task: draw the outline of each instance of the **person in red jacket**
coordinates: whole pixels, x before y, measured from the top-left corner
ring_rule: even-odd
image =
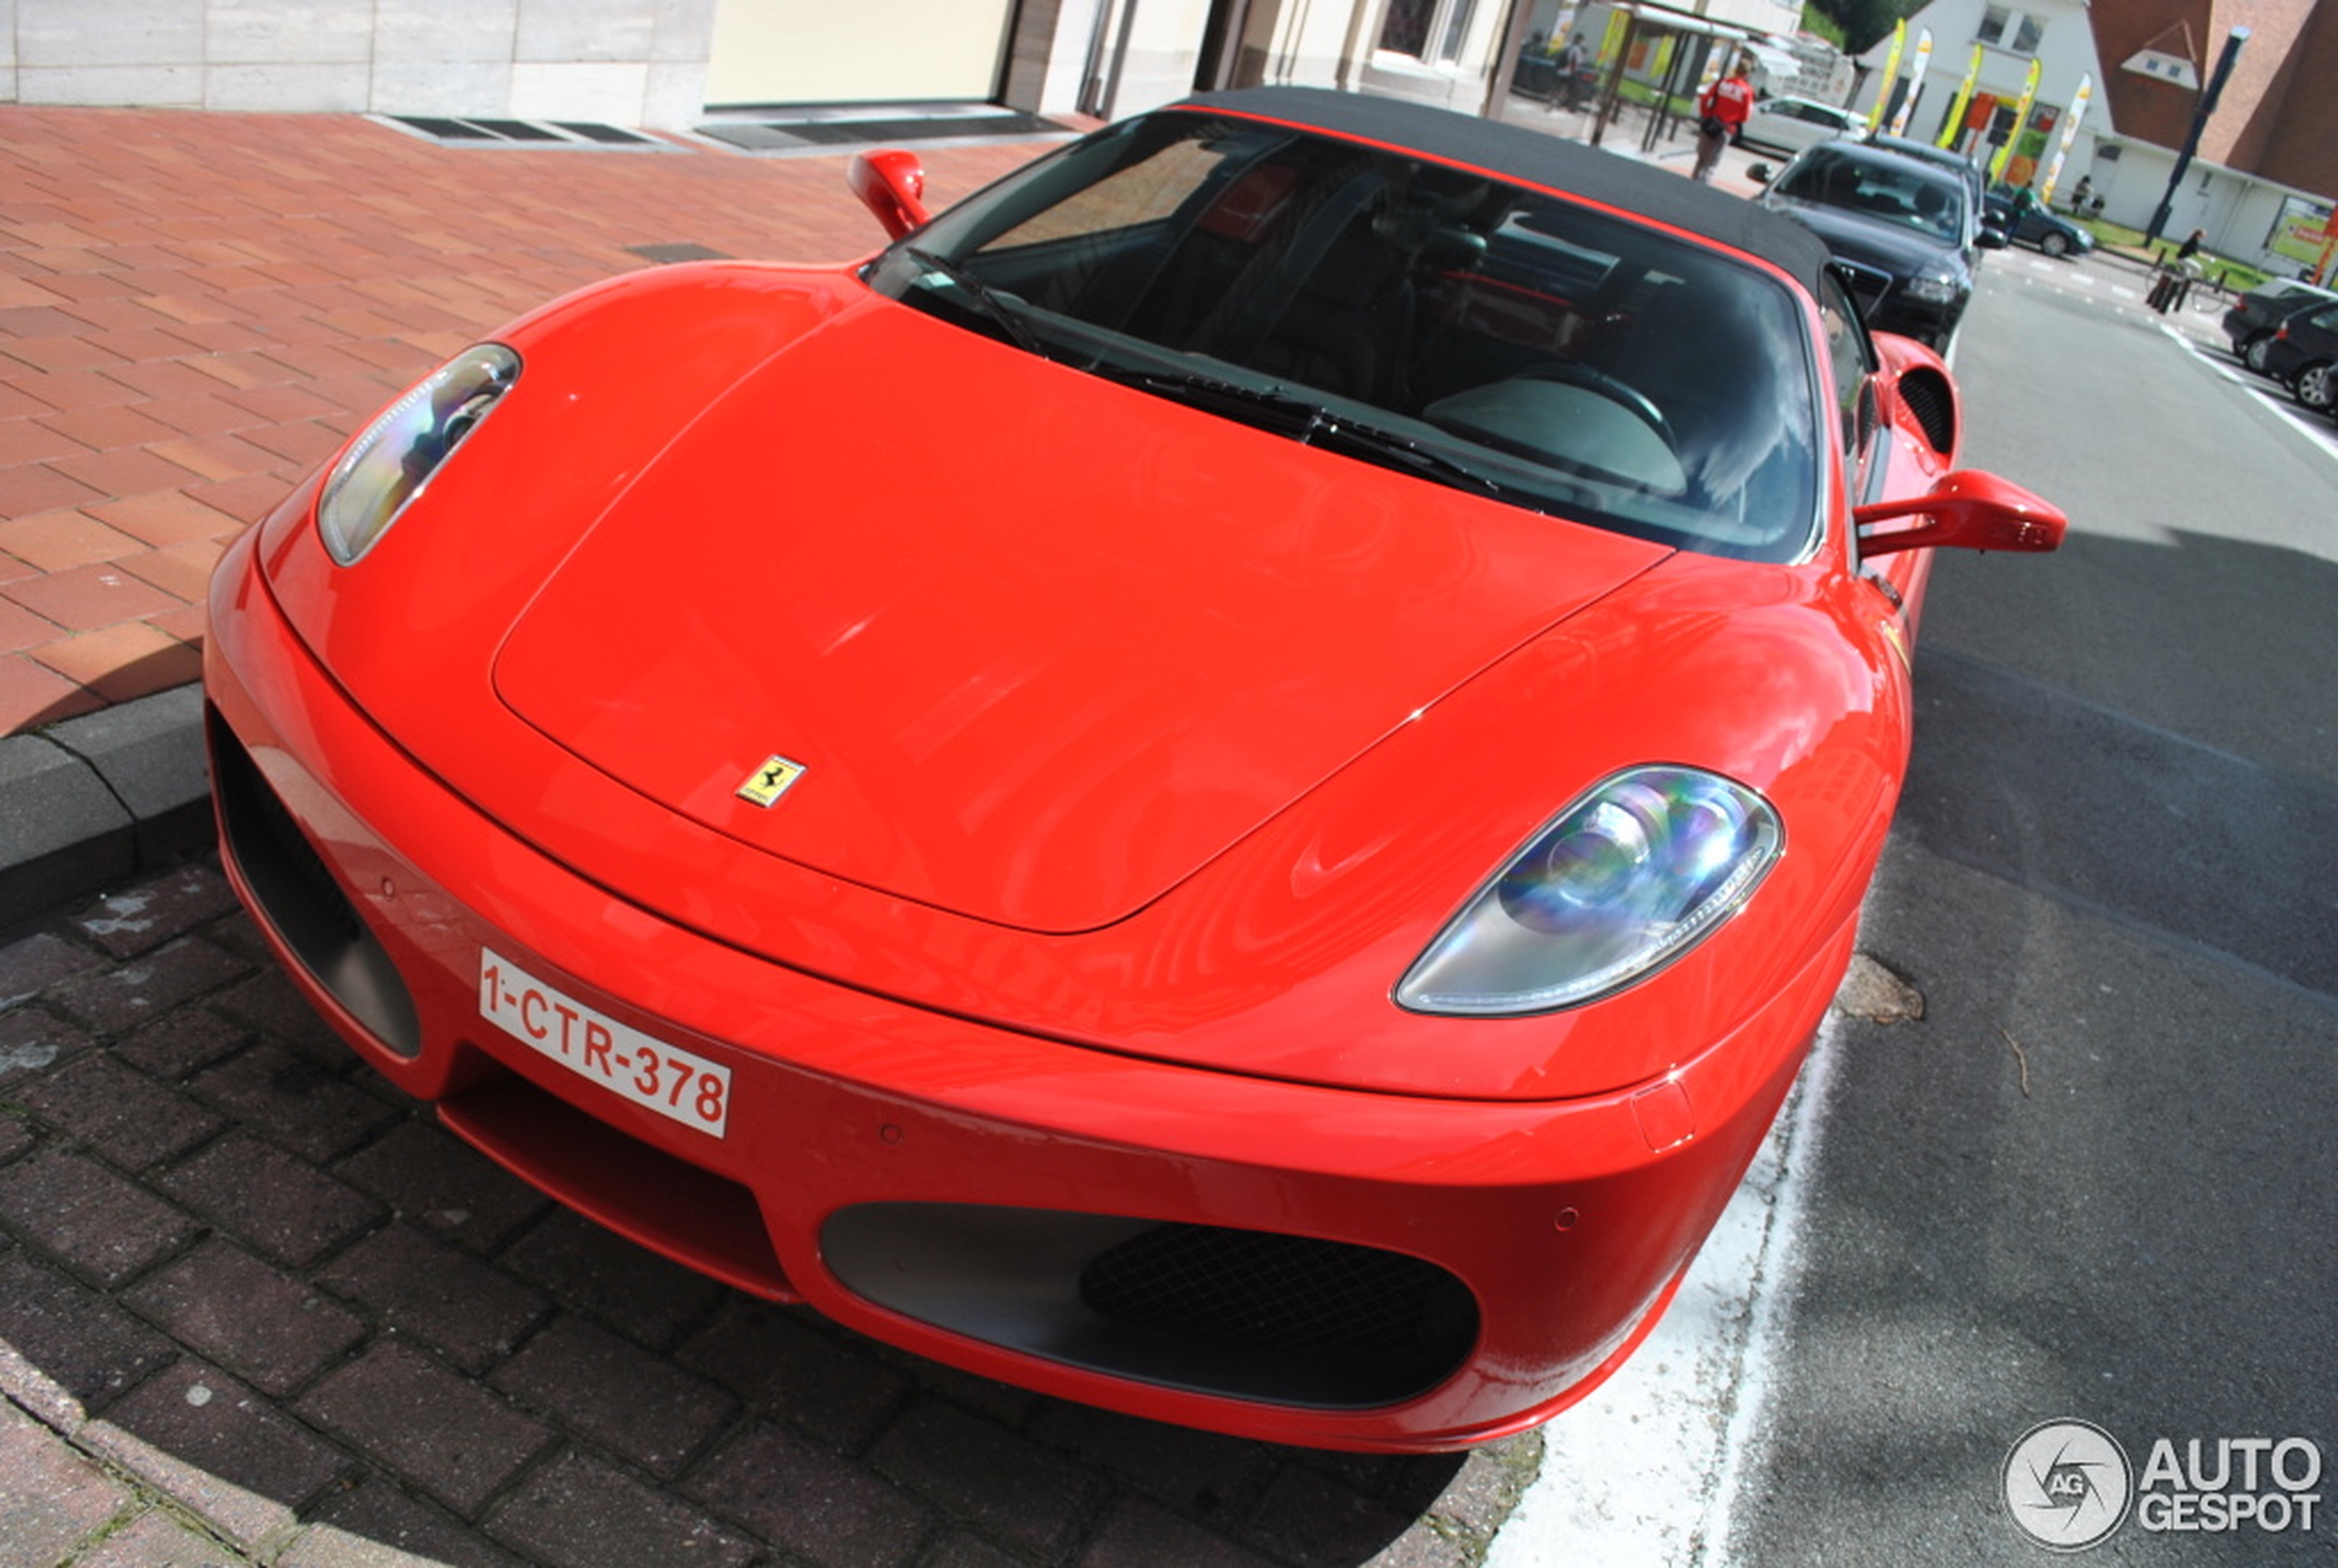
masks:
[[[1742,61],[1733,61],[1727,74],[1714,83],[1698,103],[1700,119],[1694,179],[1708,181],[1720,158],[1722,148],[1741,132],[1754,104],[1755,93],[1743,74]]]

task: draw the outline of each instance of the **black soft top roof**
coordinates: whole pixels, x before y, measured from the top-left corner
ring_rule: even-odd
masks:
[[[1194,96],[1170,107],[1256,116],[1410,149],[1437,159],[1471,166],[1522,184],[1544,187],[1638,214],[1768,260],[1814,292],[1831,259],[1826,247],[1800,225],[1757,204],[1640,162],[1522,128],[1400,100],[1319,88],[1273,86]]]

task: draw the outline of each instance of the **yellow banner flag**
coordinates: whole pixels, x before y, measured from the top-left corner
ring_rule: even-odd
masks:
[[[1903,19],[1894,24],[1892,45],[1878,77],[1880,84],[1879,94],[1869,116],[1869,125],[1881,129],[1892,107],[1891,98],[1897,82],[1898,69],[1906,40],[1906,22]]]
[[[1984,46],[1977,42],[1973,46],[1969,64],[1949,112],[1945,119],[1937,144],[1943,149],[1952,148],[1963,130],[1963,120],[1974,90],[1984,57]]]
[[[2014,113],[2011,133],[1991,161],[1989,174],[1992,184],[1999,179],[2020,138],[2034,101],[2041,75],[2041,63],[2034,59],[2030,63],[2023,91]]]

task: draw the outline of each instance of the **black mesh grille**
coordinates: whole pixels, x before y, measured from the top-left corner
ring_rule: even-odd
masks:
[[[1295,1350],[1335,1360],[1458,1356],[1474,1332],[1475,1310],[1464,1288],[1442,1269],[1400,1254],[1305,1237],[1172,1224],[1150,1229],[1094,1257],[1082,1274],[1082,1297],[1099,1315],[1119,1321],[1238,1338],[1259,1347]]]
[[[1917,422],[1935,451],[1946,456],[1955,449],[1955,413],[1953,394],[1946,379],[1924,367],[1902,376],[1898,388],[1901,398]]]
[[[305,969],[385,1046],[400,1055],[412,1056],[421,1049],[420,1027],[413,1002],[381,943],[363,921],[332,874],[228,724],[214,709],[207,716],[213,781],[228,859],[241,873],[258,915],[275,930]]]

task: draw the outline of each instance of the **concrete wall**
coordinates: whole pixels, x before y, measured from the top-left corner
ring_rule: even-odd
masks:
[[[351,111],[553,119],[668,127],[694,124],[703,101],[715,0],[0,0],[0,101],[291,111]]]

